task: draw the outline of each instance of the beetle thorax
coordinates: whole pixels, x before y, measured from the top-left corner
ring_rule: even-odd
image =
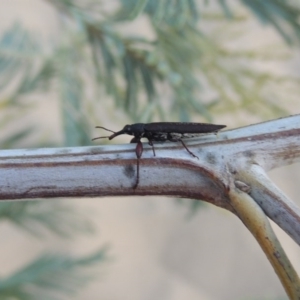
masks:
[[[133,135],[137,137],[141,137],[145,131],[144,128],[144,123],[135,123],[137,124],[127,125],[124,128],[124,132],[125,130],[126,134]]]

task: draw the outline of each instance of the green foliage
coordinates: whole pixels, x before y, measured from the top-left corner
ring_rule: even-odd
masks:
[[[142,0],[137,1],[133,0],[121,0],[122,8],[118,15],[122,19],[133,19],[137,17],[142,13],[145,13],[149,15],[156,24],[161,22],[166,23],[173,27],[180,27],[186,24],[192,24],[196,22],[199,17],[197,5],[197,1],[191,0],[162,0],[160,1]]]
[[[252,68],[253,64],[261,59],[261,50],[232,51],[223,42],[234,39],[230,34],[231,28],[242,27],[244,22],[248,21],[249,15],[242,15],[225,0],[216,2],[214,9],[219,14],[212,16],[210,2],[200,4],[192,0],[164,0],[160,1],[134,0],[122,0],[117,10],[106,12],[99,2],[66,0],[51,2],[57,10],[69,19],[62,28],[61,42],[54,45],[50,54],[45,55],[40,42],[19,25],[15,25],[4,34],[0,43],[0,87],[7,87],[17,74],[19,84],[12,94],[0,100],[0,107],[7,109],[9,117],[5,117],[8,127],[17,116],[18,112],[24,114],[24,108],[29,107],[22,102],[22,97],[40,90],[44,91],[53,89],[59,93],[61,112],[63,122],[64,142],[65,146],[86,145],[90,139],[89,130],[94,109],[87,106],[88,89],[94,89],[95,100],[102,87],[115,101],[115,105],[126,112],[132,120],[147,122],[153,119],[186,121],[198,114],[208,120],[212,120],[211,112],[231,112],[242,108],[247,112],[259,114],[263,117],[269,117],[268,113],[283,114],[283,107],[280,100],[270,92],[278,83],[298,85],[294,78],[279,76]],[[240,1],[263,22],[272,25],[290,44],[299,40],[299,6],[290,1],[249,1]],[[125,34],[119,28],[127,26],[128,22],[144,15],[149,19],[148,28],[155,34],[148,39],[143,33]],[[15,136],[28,136],[34,132],[23,128]],[[91,105],[105,108],[106,104],[101,99],[91,102]],[[214,20],[215,32],[206,32],[206,26]],[[262,49],[265,53],[264,60],[272,60],[272,49],[267,51]],[[11,147],[10,137],[0,142],[5,147]],[[213,92],[213,96],[207,96],[207,92]]]
[[[300,13],[300,6],[299,2],[288,0],[290,1],[276,0],[267,0],[263,1],[257,0],[241,0],[241,2],[247,6],[255,15],[259,20],[263,23],[271,24],[285,40],[288,43],[292,44],[300,40],[300,25],[299,21]]]
[[[54,75],[54,71],[49,60],[42,58],[42,53],[34,36],[23,28],[19,24],[15,24],[5,32],[0,39],[0,127],[2,133],[0,137],[0,148],[2,149],[15,147],[21,141],[35,132],[35,128],[30,124],[14,130],[12,133],[10,128],[14,128],[16,122],[32,109],[32,105],[31,101],[24,101],[24,98],[38,91],[47,91],[51,80]],[[8,136],[5,136],[6,131],[10,133]]]
[[[300,6],[296,1],[270,0],[240,0],[242,12],[226,0],[210,1],[182,0],[120,0],[118,6],[107,9],[104,1],[54,0],[47,2],[54,7],[61,18],[61,28],[56,41],[43,41],[37,33],[33,34],[17,23],[4,32],[0,38],[0,149],[24,146],[35,147],[49,145],[57,145],[58,141],[38,137],[28,142],[28,138],[35,137],[39,128],[32,120],[19,123],[37,104],[31,97],[40,92],[39,103],[46,103],[43,95],[53,92],[59,104],[58,114],[62,118],[63,146],[86,145],[90,143],[90,127],[98,123],[97,110],[107,111],[109,101],[113,100],[116,108],[125,112],[132,121],[148,122],[152,120],[187,121],[198,116],[211,121],[213,114],[235,114],[239,109],[245,114],[258,116],[262,118],[283,114],[285,99],[299,94],[299,79],[285,75],[280,75],[268,70],[255,68],[255,62],[289,61],[292,57],[289,46],[298,47],[300,38]],[[38,258],[26,267],[0,282],[0,299],[60,299],[66,292],[74,292],[90,279],[81,273],[81,268],[103,260],[105,252],[101,251],[80,260],[58,255],[45,255]],[[89,221],[69,206],[57,203],[36,202],[0,203],[0,220],[6,219],[38,236],[42,236],[45,229],[64,237],[91,231],[92,227]],[[259,49],[244,49],[234,50],[227,45],[244,36],[247,22],[252,21],[252,15],[265,25],[272,26],[288,45],[272,45]],[[127,28],[134,22],[145,22],[148,32]],[[198,210],[199,200],[190,203],[194,211]],[[118,119],[112,114],[112,120]]]
[[[38,200],[37,201],[15,202],[9,202],[1,203],[0,208],[0,220],[8,220],[14,224],[38,237],[42,237],[45,232],[44,230],[47,229],[54,233],[59,235],[64,238],[71,237],[80,233],[85,234],[95,232],[92,223],[85,216],[74,209],[69,205],[64,204],[58,201],[52,201],[49,203]]]
[[[102,248],[94,253],[82,258],[72,258],[68,255],[60,255],[56,254],[50,255],[42,255],[19,270],[12,275],[6,278],[0,279],[0,299],[6,300],[10,299],[29,300],[38,300],[42,299],[49,300],[55,300],[60,299],[64,295],[72,296],[77,291],[83,288],[91,279],[91,275],[87,275],[86,267],[94,267],[95,265],[107,260],[107,248]]]
[[[204,32],[206,23],[205,5],[200,6],[194,1],[144,1],[123,0],[119,10],[103,21],[93,23],[82,18],[80,24],[86,24],[85,28],[90,41],[95,65],[97,69],[99,83],[104,85],[106,92],[115,99],[116,106],[125,110],[133,120],[148,122],[158,115],[160,120],[173,120],[188,121],[194,114],[201,115],[208,120],[212,119],[210,111],[222,110],[223,113],[243,108],[247,112],[259,114],[263,118],[268,117],[272,114],[283,114],[284,110],[279,98],[269,92],[280,82],[284,86],[291,83],[294,87],[298,86],[298,80],[294,78],[275,75],[270,72],[259,71],[251,66],[261,59],[261,51],[254,50],[235,52],[222,45],[224,38],[220,42],[218,37],[222,34],[229,39],[233,39],[224,30],[224,25],[241,26],[249,17],[235,17],[235,13],[226,1],[219,1],[220,7],[224,14],[224,18],[214,19],[217,27],[216,34],[209,36]],[[271,18],[271,13],[265,14],[265,23],[273,25],[286,40],[292,41],[290,29],[282,30],[281,24],[289,20],[291,24],[289,28],[294,30],[293,41],[297,39],[298,26],[295,22],[300,12],[300,8],[294,7],[293,3],[288,2],[279,4],[282,14],[276,14],[276,19]],[[151,29],[155,33],[155,37],[150,39],[143,36],[121,34],[117,27],[126,26],[127,21],[143,15],[149,16]],[[266,4],[257,4],[255,11],[251,5],[251,11],[258,15],[262,5],[265,9]],[[272,52],[264,50],[267,54],[263,58],[272,61]],[[216,95],[210,99],[205,96],[207,91],[213,91]],[[198,22],[201,15],[203,26]],[[273,3],[272,7],[279,6]],[[165,89],[161,89],[162,83]]]
[[[15,147],[30,135],[36,131],[35,127],[27,123],[11,132],[12,128],[16,122],[32,109],[32,101],[24,101],[28,95],[41,91],[45,92],[58,85],[56,80],[59,79],[61,90],[68,101],[76,99],[72,104],[77,110],[79,102],[76,91],[72,94],[73,88],[70,78],[74,81],[74,74],[61,65],[62,49],[55,50],[60,56],[52,55],[46,56],[41,50],[34,36],[17,23],[7,30],[0,40],[0,92],[0,105],[1,111],[0,126],[2,134],[0,140],[1,149]],[[45,254],[33,261],[24,268],[5,279],[0,280],[0,299],[60,299],[63,294],[74,293],[92,279],[91,275],[87,276],[82,267],[90,267],[99,262],[105,260],[104,248],[94,254],[78,259],[73,259],[66,255],[53,255]],[[83,215],[70,206],[56,201],[47,202],[43,201],[31,201],[29,202],[6,202],[0,203],[0,220],[8,220],[19,227],[28,231],[37,237],[43,237],[47,230],[64,238],[71,237],[81,234],[93,233],[92,223]],[[80,86],[76,83],[75,87],[80,91]],[[67,112],[68,104],[64,113],[69,116]],[[69,67],[74,63],[69,61]],[[78,140],[72,144],[79,144]],[[5,136],[6,131],[11,133]],[[67,140],[66,144],[73,143]]]

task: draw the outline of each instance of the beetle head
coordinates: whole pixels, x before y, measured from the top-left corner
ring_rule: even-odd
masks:
[[[117,132],[115,132],[106,128],[99,126],[95,127],[98,128],[100,128],[105,130],[108,131],[113,132],[113,134],[109,136],[98,137],[91,140],[101,139],[102,138],[107,138],[110,140],[111,140],[117,136],[124,134],[132,135],[137,136],[141,136],[144,131],[144,124],[142,123],[137,123],[135,124],[129,125],[125,125],[123,129]]]

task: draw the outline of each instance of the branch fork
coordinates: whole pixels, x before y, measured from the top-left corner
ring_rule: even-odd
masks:
[[[136,176],[136,155],[133,144],[123,145],[44,149],[6,150],[0,151],[0,200],[64,197],[89,197],[139,195],[162,195],[192,198],[209,202],[232,212],[238,216],[255,237],[267,256],[291,299],[300,299],[300,284],[298,276],[289,262],[269,224],[268,217],[276,223],[300,245],[300,210],[268,177],[266,172],[274,168],[300,161],[300,114],[289,117],[222,132],[217,135],[209,134],[197,139],[191,139],[185,142],[188,147],[199,159],[193,157],[179,144],[169,143],[155,144],[156,156],[153,156],[152,147],[144,145],[143,157],[139,160],[140,168],[140,180],[137,189],[132,189]]]

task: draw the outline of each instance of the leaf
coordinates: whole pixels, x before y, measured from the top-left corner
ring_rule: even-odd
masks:
[[[84,214],[78,212],[73,208],[57,201],[49,203],[38,201],[29,201],[25,202],[6,202],[0,203],[0,220],[6,219],[23,229],[38,237],[42,237],[46,229],[65,238],[68,237],[72,237],[79,233],[87,234],[94,231],[92,224]]]
[[[272,0],[261,1],[255,0],[241,0],[254,14],[260,21],[264,23],[273,25],[274,27],[284,39],[287,43],[292,44],[294,43],[295,37],[299,40],[300,38],[300,26],[299,22],[300,12],[300,6],[295,2],[290,1]],[[290,32],[293,31],[293,34]]]
[[[69,255],[55,254],[45,254],[28,264],[10,276],[0,280],[0,299],[29,299],[33,300],[46,299],[50,300],[61,299],[61,296],[66,295],[72,295],[78,290],[83,288],[91,278],[90,271],[83,269],[92,267],[94,268],[96,264],[103,262],[107,259],[107,247],[104,247],[94,253],[80,258],[70,258]]]
[[[137,0],[135,5],[132,10],[129,16],[129,19],[133,19],[137,17],[144,9],[148,1],[149,0]]]

